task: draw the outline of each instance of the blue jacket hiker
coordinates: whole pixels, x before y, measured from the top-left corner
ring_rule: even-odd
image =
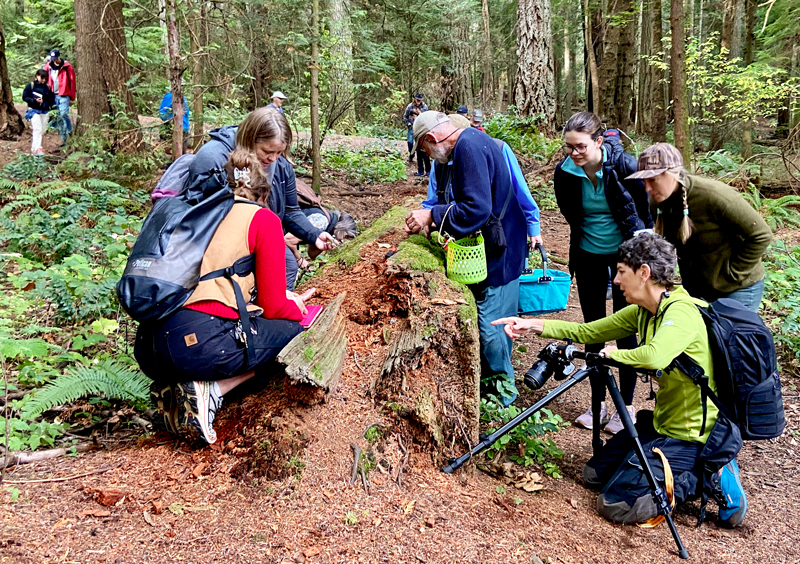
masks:
[[[158,112],[161,119],[165,122],[172,120],[173,118],[172,100],[173,96],[171,91],[168,91],[162,98]],[[189,133],[190,113],[188,102],[185,96],[183,98],[184,110],[182,122],[183,131]]]
[[[35,74],[34,80],[24,87],[22,98],[29,106],[24,118],[31,122],[32,134],[31,154],[35,156],[42,156],[44,152],[42,145],[42,136],[47,127],[50,110],[55,107],[55,97],[54,93],[47,84],[48,72],[39,68]]]

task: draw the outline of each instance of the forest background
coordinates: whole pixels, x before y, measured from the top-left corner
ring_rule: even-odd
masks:
[[[795,369],[800,349],[800,250],[793,230],[800,224],[798,187],[800,178],[800,4],[792,0],[661,1],[513,0],[302,0],[210,2],[179,0],[1,0],[0,13],[0,139],[14,139],[25,129],[14,103],[21,103],[21,92],[53,47],[76,67],[78,128],[61,154],[42,160],[22,154],[6,162],[0,177],[0,249],[2,253],[0,347],[6,390],[0,434],[5,452],[75,443],[75,423],[83,416],[82,431],[92,432],[112,398],[128,401],[123,411],[133,422],[145,408],[147,383],[126,351],[132,326],[121,313],[113,290],[149,206],[148,190],[157,171],[182,152],[181,128],[176,128],[171,150],[158,140],[160,98],[171,89],[177,102],[185,93],[191,109],[190,148],[201,144],[208,129],[238,122],[251,110],[269,103],[272,90],[287,94],[284,110],[302,141],[294,148],[298,174],[313,172],[317,188],[322,165],[360,186],[406,179],[404,156],[382,140],[404,140],[403,110],[415,92],[423,93],[430,108],[452,112],[460,104],[484,110],[487,131],[509,143],[529,170],[550,160],[559,149],[558,130],[573,112],[586,109],[599,113],[608,127],[619,127],[634,154],[653,141],[670,141],[680,148],[693,169],[737,186],[779,234],[766,259],[769,269],[765,307],[781,346],[784,369]],[[332,132],[379,140],[367,150],[319,150],[321,139]],[[532,179],[532,190],[543,209],[553,205],[551,178]],[[64,404],[89,394],[93,402],[64,416]],[[180,121],[181,104],[174,105],[176,120]]]

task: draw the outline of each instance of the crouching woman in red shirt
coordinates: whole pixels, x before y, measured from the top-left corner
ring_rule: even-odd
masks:
[[[154,381],[151,387],[151,398],[156,408],[155,423],[175,434],[185,427],[197,430],[207,443],[214,443],[217,437],[212,425],[224,394],[251,378],[293,338],[302,331],[300,321],[306,312],[303,296],[287,292],[285,278],[285,247],[281,220],[272,211],[262,206],[269,196],[270,185],[256,156],[243,150],[235,150],[226,165],[228,179],[238,200],[216,230],[202,261],[201,276],[231,265],[239,259],[255,253],[254,272],[244,277],[235,276],[246,301],[251,327],[250,333],[244,337],[232,283],[223,277],[200,282],[182,309],[165,320],[152,325],[141,324],[137,333],[134,354],[144,373]],[[247,354],[247,340],[252,340],[254,354]]]

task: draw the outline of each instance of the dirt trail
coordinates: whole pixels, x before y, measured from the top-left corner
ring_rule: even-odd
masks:
[[[581,486],[581,468],[590,455],[590,433],[571,426],[554,437],[565,453],[560,481],[544,477],[545,489],[533,495],[504,484],[470,466],[455,475],[444,475],[412,444],[400,487],[390,475],[373,469],[367,494],[360,483],[350,486],[354,444],[370,424],[389,420],[367,393],[370,381],[380,369],[376,361],[384,344],[370,327],[353,323],[342,381],[327,403],[310,407],[286,397],[278,380],[254,395],[227,398],[218,418],[221,441],[210,447],[197,446],[159,434],[139,438],[131,431],[96,437],[105,450],[12,469],[5,478],[19,491],[16,501],[8,489],[0,490],[0,561],[11,563],[73,562],[112,563],[223,562],[227,563],[378,562],[405,563],[535,563],[538,557],[548,562],[592,563],[601,562],[660,563],[678,560],[666,525],[652,530],[610,524],[595,512],[595,494]],[[788,431],[776,441],[746,444],[739,459],[750,508],[742,528],[731,531],[717,527],[712,514],[701,528],[693,528],[698,510],[696,502],[678,511],[675,520],[694,563],[800,562],[800,488],[796,439],[800,414],[795,375],[785,375]],[[426,187],[407,181],[371,188],[382,196],[337,197],[352,188],[330,178],[325,199],[366,223],[411,195],[421,195]],[[556,211],[542,213],[544,241],[552,255],[566,258],[568,228]],[[550,407],[570,422],[589,405],[589,386],[580,385]],[[372,259],[346,284],[354,295],[369,288],[381,271]],[[280,462],[281,476],[258,477],[258,466],[248,464],[260,455]],[[525,354],[515,351],[515,363],[524,372],[544,342],[529,338]],[[552,315],[562,319],[581,320],[574,291],[567,312]],[[337,292],[334,279],[320,282],[323,299]],[[638,385],[636,406],[645,408],[648,386]],[[523,394],[518,403],[526,407],[545,392]],[[385,248],[365,251],[371,259]],[[103,472],[70,479],[99,469]],[[387,453],[396,447],[387,440]]]

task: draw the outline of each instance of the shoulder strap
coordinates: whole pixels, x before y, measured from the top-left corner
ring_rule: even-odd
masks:
[[[505,214],[509,204],[513,190],[512,184],[511,186],[510,183],[508,187],[506,199],[500,214],[498,218],[498,221],[502,220]]]

